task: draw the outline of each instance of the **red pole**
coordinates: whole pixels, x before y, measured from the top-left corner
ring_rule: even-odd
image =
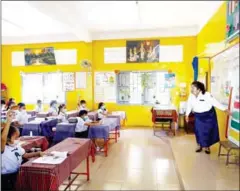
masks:
[[[231,87],[230,92],[229,99],[228,108],[229,112],[231,109],[231,105],[232,95],[233,87]],[[229,115],[227,115],[226,124],[225,137],[228,138],[228,131],[229,117],[230,119]]]

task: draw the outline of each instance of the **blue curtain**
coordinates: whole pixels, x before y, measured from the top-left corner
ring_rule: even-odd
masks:
[[[194,81],[197,81],[198,77],[198,57],[194,57],[192,62],[192,66],[194,71]]]

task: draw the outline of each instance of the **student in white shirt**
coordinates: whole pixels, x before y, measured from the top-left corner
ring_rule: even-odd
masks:
[[[204,84],[200,82],[196,81],[192,83],[191,88],[191,93],[188,99],[187,105],[186,116],[185,118],[188,123],[188,117],[192,110],[193,111],[195,120],[195,134],[198,147],[195,152],[201,152],[203,147],[204,149],[206,154],[210,154],[210,146],[218,142],[219,142],[219,136],[218,123],[216,113],[214,107],[215,107],[221,110],[226,111],[228,112],[227,108],[220,103],[208,92],[206,92]]]
[[[35,107],[35,111],[38,112],[43,112],[44,111],[43,108],[42,101],[41,100],[37,100],[37,103]]]
[[[78,123],[77,121],[75,132],[75,136],[79,138],[88,138],[88,130],[89,126],[98,125],[99,123],[92,122],[88,117],[87,114],[89,113],[85,110],[81,110],[79,113],[79,117],[77,117]]]
[[[15,187],[17,180],[18,171],[22,163],[23,159],[23,158],[28,159],[28,158],[42,156],[43,154],[42,152],[26,153],[24,149],[19,145],[17,140],[20,134],[19,130],[11,123],[14,117],[14,112],[10,110],[7,114],[7,119],[6,126],[2,129],[1,138],[1,155],[2,159],[1,170],[1,186],[2,190],[15,190]]]
[[[30,115],[27,114],[25,104],[23,103],[19,103],[18,106],[19,108],[16,116],[16,120],[19,126],[23,126],[24,124],[28,123],[28,118],[29,120]]]
[[[62,121],[62,122],[66,122],[69,120],[67,120],[66,105],[64,104],[60,104],[58,110],[58,119]]]
[[[85,100],[81,100],[79,106],[78,104],[78,109],[79,111],[84,110],[88,111],[89,113],[89,110],[86,106],[86,101]]]
[[[53,116],[58,116],[58,112],[57,101],[55,100],[51,101],[50,104],[49,113]]]
[[[97,110],[98,116],[98,120],[100,120],[107,116],[107,110],[104,103],[102,102],[100,102],[98,106],[98,112]]]

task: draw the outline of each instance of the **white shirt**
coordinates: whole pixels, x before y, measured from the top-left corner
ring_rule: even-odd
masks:
[[[91,122],[91,120],[89,119],[86,121],[84,121],[81,117],[77,117],[78,122],[77,122],[75,130],[75,132],[82,132],[87,130],[88,128],[88,126],[84,125],[86,122]]]
[[[48,111],[50,113],[55,116],[59,115],[58,114],[58,109],[53,107],[50,107]]]
[[[21,165],[22,161],[22,157],[25,153],[25,151],[20,145],[12,146],[6,145],[3,153],[2,154],[2,164],[1,173],[4,174],[14,173],[17,172]]]
[[[200,92],[197,98],[195,95],[191,94],[190,95],[187,102],[186,116],[188,116],[191,112],[192,111],[197,113],[201,113],[209,111],[212,107],[215,107],[223,111],[227,109],[225,106],[220,103],[208,92],[207,91],[204,95],[201,93]]]
[[[58,116],[58,120],[59,119],[63,122],[67,122],[68,121],[67,118],[67,114],[63,112],[60,112]]]
[[[38,112],[43,112],[44,111],[43,108],[42,104],[39,108],[39,105],[36,105],[35,107],[35,111]]]
[[[98,112],[98,117],[99,119],[103,119],[107,113],[107,110],[103,111],[105,110],[99,109],[98,108],[97,114]]]
[[[89,111],[89,109],[85,107],[82,106],[82,104],[79,108],[79,111],[84,110]]]
[[[18,111],[16,117],[16,122],[17,120],[19,124],[23,125],[27,123],[28,123],[28,118],[29,120],[30,114],[29,116],[25,110],[22,111]]]

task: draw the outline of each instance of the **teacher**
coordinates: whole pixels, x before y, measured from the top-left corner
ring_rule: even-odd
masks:
[[[191,85],[191,93],[188,99],[185,119],[187,123],[189,121],[188,117],[192,110],[193,111],[195,120],[195,133],[196,139],[198,146],[196,150],[196,152],[201,152],[203,148],[204,149],[206,154],[210,154],[210,146],[220,141],[219,136],[218,123],[216,113],[214,106],[215,107],[223,111],[224,111],[228,112],[227,108],[216,100],[209,92],[206,92],[204,84],[198,81],[194,81]]]

